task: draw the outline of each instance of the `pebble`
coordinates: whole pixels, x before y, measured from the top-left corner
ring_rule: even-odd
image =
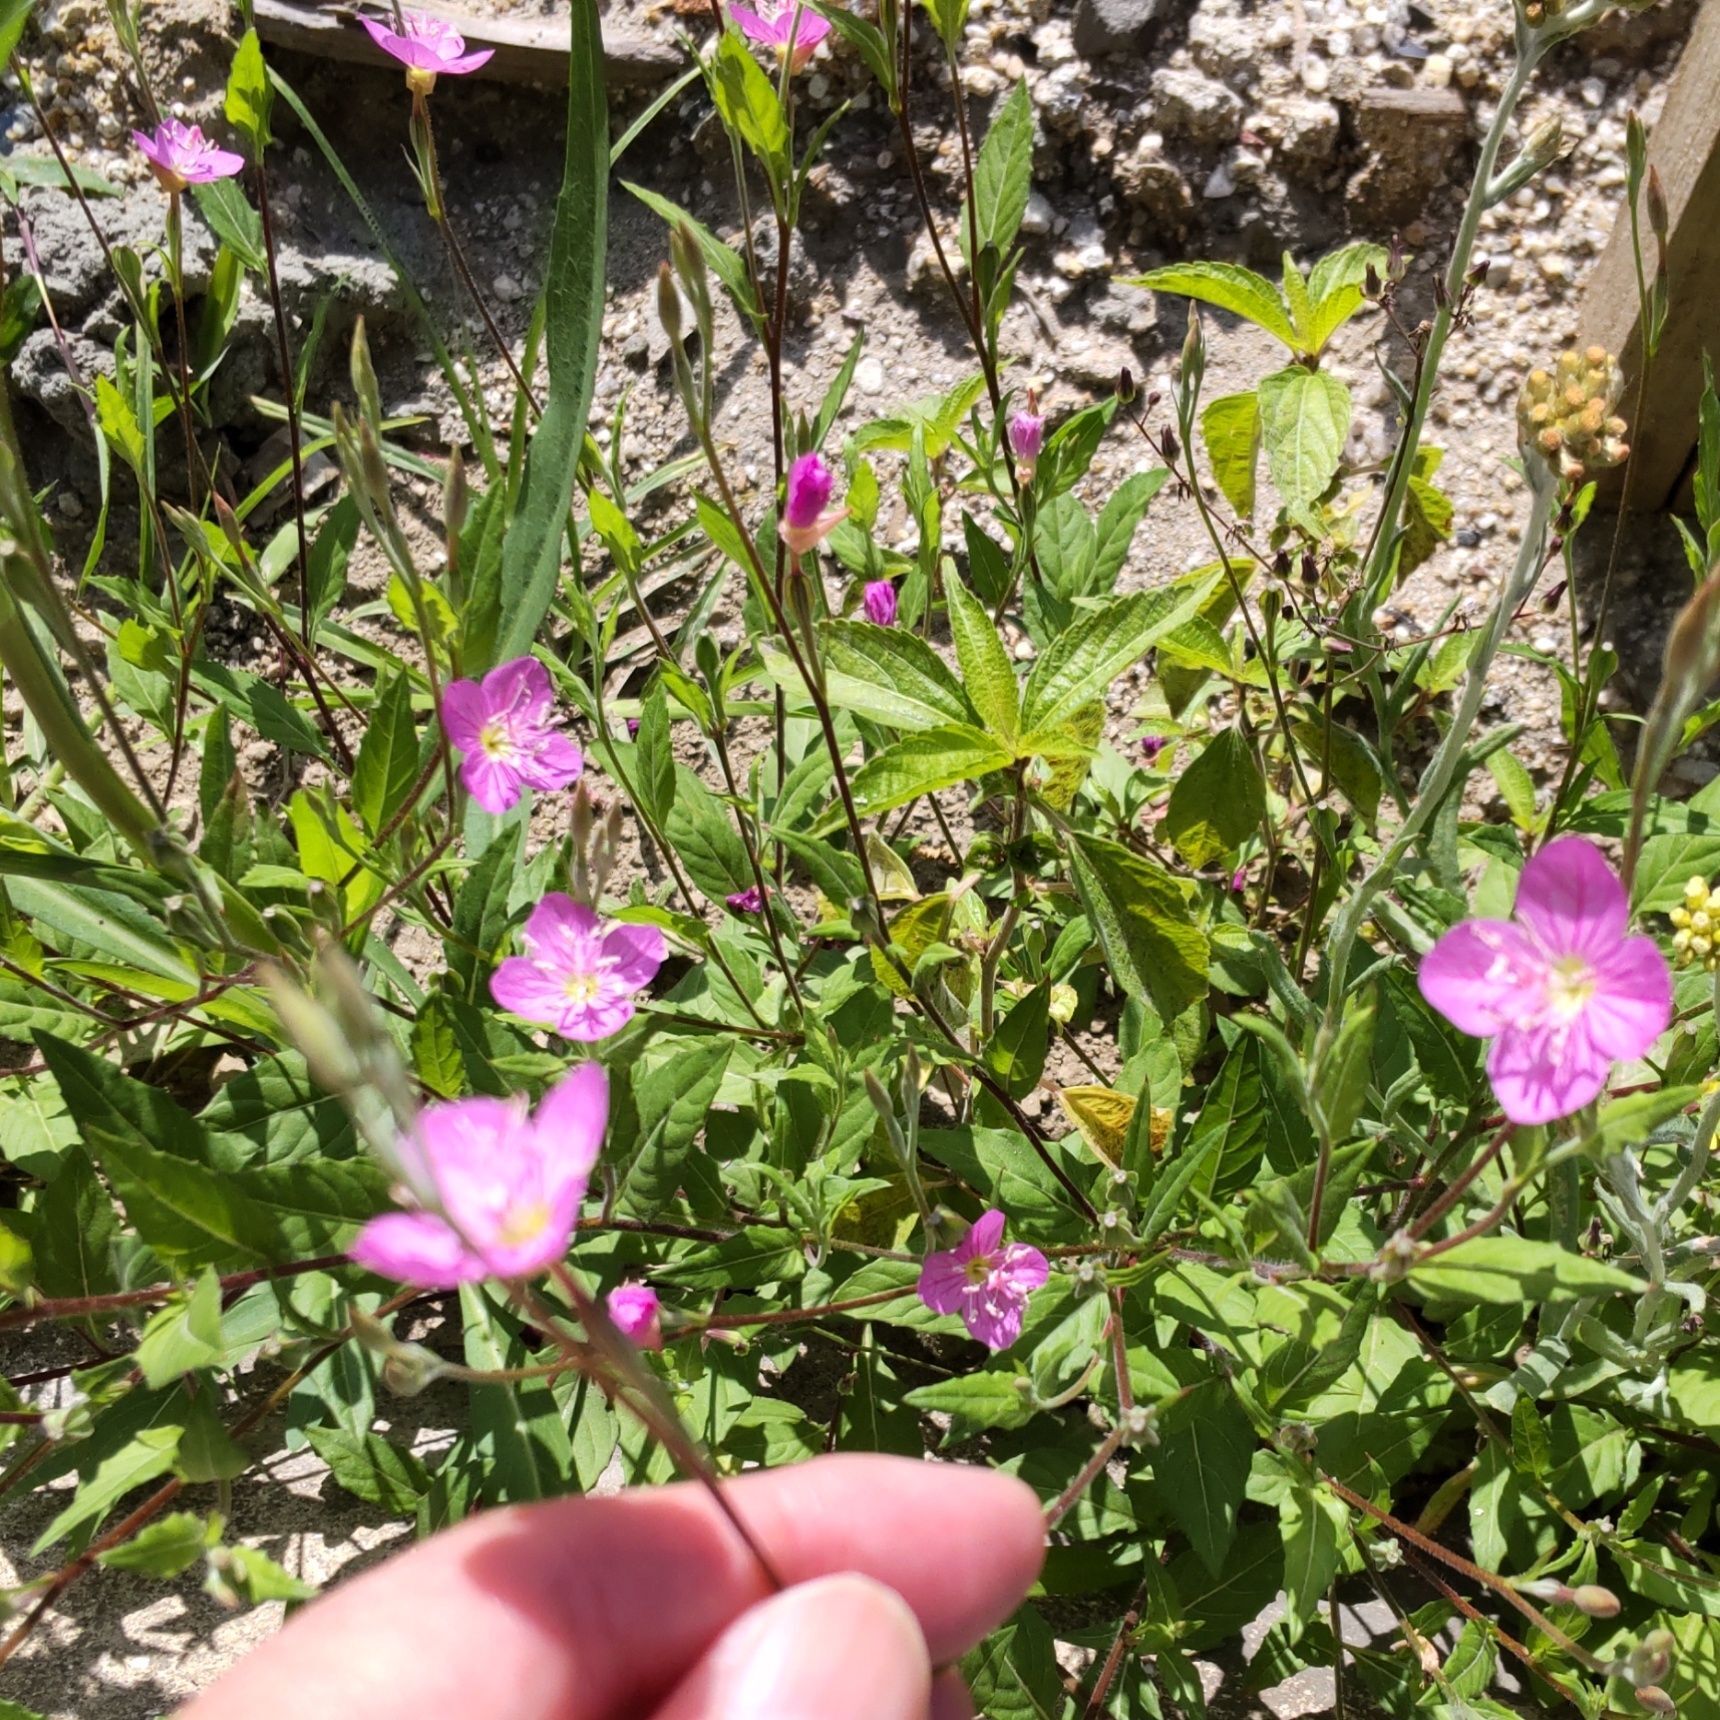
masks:
[[[85,510],[81,497],[72,489],[62,489],[57,498],[58,509],[63,517],[74,520],[80,518]]]
[[[1301,69],[1301,80],[1305,89],[1314,94],[1323,94],[1329,88],[1331,80],[1331,69],[1325,61],[1313,58],[1306,58]]]
[[[504,273],[496,276],[492,283],[492,288],[497,298],[507,302],[513,302],[521,296],[522,289],[518,281],[510,275]]]
[[[855,381],[861,392],[870,395],[880,394],[885,386],[885,371],[882,363],[876,356],[868,356],[861,359],[855,371]]]
[[[1423,64],[1422,71],[1422,81],[1427,85],[1438,88],[1449,87],[1453,77],[1454,67],[1450,58],[1443,54],[1431,54]]]

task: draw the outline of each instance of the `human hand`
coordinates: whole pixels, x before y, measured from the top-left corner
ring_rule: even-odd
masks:
[[[961,1720],[972,1710],[957,1674],[939,1672],[1012,1611],[1040,1569],[1044,1526],[1037,1498],[1025,1485],[987,1470],[855,1454],[745,1475],[723,1485],[737,1513],[790,1586],[772,1596],[759,1567],[703,1488],[689,1484],[490,1511],[394,1559],[321,1600],[190,1705],[178,1720],[670,1720]]]

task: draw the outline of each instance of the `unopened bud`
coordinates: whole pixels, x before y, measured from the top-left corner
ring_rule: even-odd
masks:
[[[660,322],[672,345],[679,346],[684,339],[684,325],[681,300],[670,266],[665,262],[660,265],[658,280],[658,311]]]
[[[1597,1619],[1610,1619],[1616,1617],[1622,1608],[1618,1597],[1610,1590],[1597,1584],[1583,1584],[1571,1591],[1569,1603],[1586,1616]]]
[[[464,527],[468,515],[470,494],[464,472],[463,462],[457,449],[452,447],[449,451],[443,497],[443,517],[444,535],[451,548],[455,545]]]
[[[1116,396],[1120,403],[1129,405],[1134,399],[1137,393],[1135,380],[1129,367],[1124,365],[1119,372],[1115,389]]]
[[[1156,1430],[1156,1411],[1153,1407],[1136,1404],[1123,1411],[1118,1423],[1123,1445],[1131,1448],[1156,1447],[1161,1443]]]
[[[1204,357],[1204,339],[1198,309],[1198,302],[1190,299],[1187,330],[1181,356],[1181,363],[1184,373],[1190,373],[1201,365]]]
[[[1670,228],[1670,215],[1665,189],[1656,165],[1650,164],[1647,170],[1645,200],[1650,227],[1662,247],[1668,242]]]
[[[93,1431],[93,1418],[88,1399],[78,1392],[67,1402],[44,1412],[39,1428],[42,1437],[53,1444],[73,1443],[88,1439]]]
[[[1666,1691],[1657,1685],[1648,1685],[1637,1689],[1634,1694],[1636,1702],[1648,1713],[1669,1720],[1674,1720],[1678,1712],[1676,1704]]]
[[[1624,1674],[1640,1694],[1643,1689],[1658,1685],[1671,1669],[1677,1646],[1676,1640],[1669,1630],[1658,1629],[1648,1633],[1631,1649],[1624,1665]]]
[[[1383,283],[1375,264],[1370,261],[1365,268],[1363,287],[1364,296],[1371,300],[1377,300],[1382,296],[1384,288]]]

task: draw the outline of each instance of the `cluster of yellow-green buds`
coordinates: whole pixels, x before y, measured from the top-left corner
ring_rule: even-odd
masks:
[[[1699,962],[1711,972],[1720,967],[1720,888],[1712,888],[1706,879],[1698,876],[1690,879],[1686,885],[1681,905],[1671,910],[1670,918],[1675,929],[1673,939],[1675,965],[1682,967]]]
[[[1523,444],[1543,456],[1564,479],[1574,483],[1597,471],[1623,463],[1630,450],[1623,439],[1628,425],[1614,411],[1623,388],[1623,378],[1616,359],[1599,345],[1580,352],[1572,350],[1561,353],[1554,370],[1536,369],[1526,379],[1519,399],[1518,416]]]

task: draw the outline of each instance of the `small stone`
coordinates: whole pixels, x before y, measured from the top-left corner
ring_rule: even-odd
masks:
[[[506,302],[513,302],[522,296],[522,289],[518,281],[510,275],[504,273],[496,276],[492,283],[492,289],[496,297]]]
[[[1210,144],[1234,140],[1242,121],[1242,103],[1224,84],[1197,71],[1164,67],[1152,74],[1156,124],[1166,132],[1181,132],[1196,141]]]
[[[1454,70],[1453,64],[1450,58],[1443,54],[1431,54],[1423,64],[1421,75],[1423,83],[1434,88],[1446,88],[1451,84]]]
[[[71,520],[79,519],[84,511],[83,501],[76,491],[69,489],[62,489],[57,498],[57,505],[62,516]]]
[[[855,382],[862,392],[869,395],[877,395],[883,391],[885,384],[885,371],[881,360],[874,356],[868,356],[861,359],[855,371]]]
[[[1304,59],[1301,69],[1301,80],[1304,87],[1309,93],[1317,95],[1322,94],[1330,87],[1331,77],[1330,68],[1325,61],[1311,57]]]
[[[1141,38],[1160,10],[1160,0],[1077,0],[1073,28],[1073,43],[1077,52],[1086,58],[1129,51],[1138,46]]]
[[[1051,231],[1055,215],[1054,209],[1048,198],[1041,192],[1035,191],[1030,193],[1021,224],[1021,232],[1034,235],[1043,235]]]
[[[1213,170],[1203,185],[1202,196],[1209,200],[1219,200],[1230,197],[1236,191],[1236,182],[1228,162],[1220,162]]]

